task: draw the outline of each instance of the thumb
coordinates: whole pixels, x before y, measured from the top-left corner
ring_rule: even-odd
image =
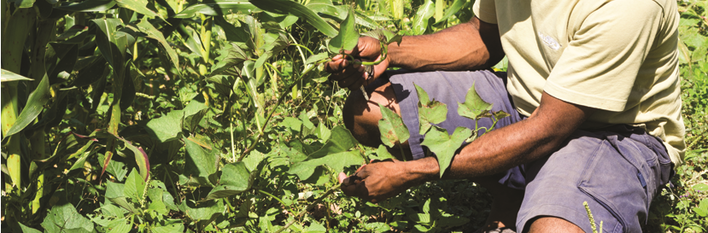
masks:
[[[347,176],[344,172],[340,172],[338,176],[338,180],[340,184],[344,182],[343,181],[347,178]]]

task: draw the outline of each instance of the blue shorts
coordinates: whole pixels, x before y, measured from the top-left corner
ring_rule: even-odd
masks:
[[[566,144],[548,157],[516,167],[495,176],[500,183],[512,188],[525,190],[524,199],[517,217],[516,227],[520,231],[525,228],[528,221],[541,216],[553,216],[562,218],[575,224],[587,232],[591,232],[591,227],[583,202],[587,201],[598,225],[602,220],[604,232],[642,232],[642,226],[646,224],[650,202],[659,189],[667,183],[673,172],[669,156],[660,139],[648,134],[642,129],[622,125],[597,130],[578,130],[571,135]],[[400,106],[402,119],[411,133],[409,143],[414,158],[420,158],[432,154],[421,146],[423,136],[418,134],[419,130],[417,107],[418,99],[413,83],[422,87],[432,98],[446,104],[448,108],[447,120],[438,125],[453,133],[455,127],[462,126],[474,129],[475,121],[457,115],[457,102],[463,102],[468,89],[474,84],[475,89],[482,99],[493,104],[493,111],[502,110],[512,115],[497,122],[497,129],[526,118],[516,111],[505,87],[505,74],[488,71],[400,73],[389,77]],[[490,128],[492,122],[488,119],[481,119],[478,125]]]

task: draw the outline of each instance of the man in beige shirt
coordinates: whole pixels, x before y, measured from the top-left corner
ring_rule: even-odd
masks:
[[[600,1],[498,0],[477,0],[474,5],[475,19],[430,35],[404,37],[401,43],[388,45],[388,59],[374,67],[375,82],[366,84],[365,68],[337,56],[326,66],[332,74],[330,78],[355,91],[364,84],[371,96],[368,102],[356,94],[351,95],[345,106],[345,124],[362,144],[372,146],[380,144],[377,122],[381,117],[379,103],[400,114],[412,136],[404,145],[413,161],[388,161],[369,164],[343,181],[342,188],[345,193],[375,202],[391,197],[412,186],[439,179],[438,161],[419,143],[424,139],[417,131],[417,99],[413,82],[422,87],[434,98],[447,104],[449,111],[455,113],[456,102],[463,102],[466,89],[474,85],[481,97],[512,116],[472,143],[461,147],[442,179],[471,179],[488,186],[496,200],[486,229],[507,228],[522,232],[589,232],[590,227],[582,202],[588,201],[597,221],[604,221],[604,230],[612,232],[640,232],[647,220],[650,200],[671,177],[673,165],[680,163],[684,148],[678,69],[678,16],[676,2],[672,0],[604,0]],[[375,60],[381,55],[379,41],[362,37],[350,55],[363,59]],[[505,55],[509,58],[509,68],[506,74],[483,71],[499,61]],[[473,72],[425,72],[389,75],[382,73],[389,67],[400,67],[410,71],[448,71],[481,70]],[[474,125],[473,121],[449,115],[442,128]]]

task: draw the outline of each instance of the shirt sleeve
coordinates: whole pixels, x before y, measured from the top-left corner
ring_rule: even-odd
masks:
[[[617,0],[610,1],[593,11],[577,26],[569,25],[575,27],[569,35],[569,42],[551,72],[544,87],[545,92],[559,99],[576,104],[604,110],[618,112],[624,110],[635,85],[639,71],[652,45],[662,18],[662,8],[652,1],[636,0]]]
[[[473,12],[481,21],[492,24],[497,24],[495,1],[493,0],[478,0],[474,2],[473,7]]]

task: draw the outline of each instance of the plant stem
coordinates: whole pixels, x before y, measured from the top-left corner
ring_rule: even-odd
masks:
[[[284,94],[279,97],[277,102],[265,120],[259,127],[259,133],[256,139],[247,149],[243,151],[237,161],[238,162],[242,161],[248,153],[249,153],[253,150],[260,139],[264,136],[264,132],[265,128],[275,112],[279,106],[283,101],[287,95]],[[315,65],[309,65],[302,73],[298,80],[297,80],[286,89],[290,89],[306,76],[309,72],[315,68]]]
[[[318,198],[312,202],[297,214],[295,218],[301,218],[307,211],[308,210],[312,208],[318,204],[326,197],[333,193],[333,192],[341,187],[341,184],[337,184],[329,189],[322,195]],[[290,227],[295,221],[295,219],[291,221],[282,228],[275,232],[276,233],[282,232],[284,230]]]

